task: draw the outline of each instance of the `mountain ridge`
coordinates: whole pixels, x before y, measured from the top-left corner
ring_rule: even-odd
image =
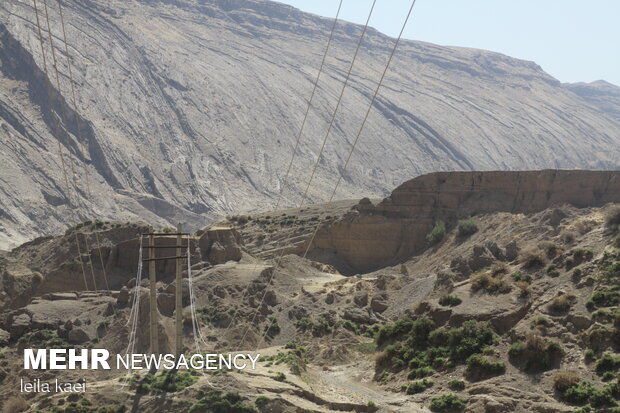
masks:
[[[182,219],[193,230],[214,218],[230,212],[270,209],[283,184],[283,174],[294,144],[332,21],[272,2],[243,0],[132,2],[85,0],[64,4],[69,50],[78,99],[73,105],[56,4],[48,5],[61,78],[61,90],[55,108],[67,131],[56,137],[42,79],[42,62],[32,7],[13,0],[0,5],[0,20],[6,40],[2,46],[9,59],[21,58],[20,76],[3,60],[0,72],[0,130],[7,148],[0,156],[3,172],[0,223],[0,246],[14,245],[39,235],[60,233],[72,220],[70,210],[76,210],[80,219],[146,220],[161,227]],[[575,168],[618,169],[620,119],[546,74],[537,64],[482,50],[438,46],[423,42],[402,41],[337,197],[385,196],[391,188],[415,176],[437,170]],[[308,198],[319,203],[331,192],[334,178],[342,172],[342,164],[394,40],[372,29],[367,35]],[[288,185],[282,190],[286,205],[298,205],[314,162],[361,27],[340,21]],[[75,205],[68,205],[56,147],[59,139],[64,145],[65,157],[81,171],[72,191],[77,194]],[[613,106],[613,95],[604,104]],[[28,114],[15,119],[14,113]]]

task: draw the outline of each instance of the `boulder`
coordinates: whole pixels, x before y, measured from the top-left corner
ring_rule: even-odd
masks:
[[[356,305],[360,307],[365,307],[368,303],[368,293],[364,291],[355,294],[353,300]]]
[[[370,314],[368,310],[363,309],[359,308],[348,308],[344,310],[343,318],[357,323],[368,324],[373,324],[379,321],[375,316]]]
[[[167,316],[172,316],[174,312],[175,308],[175,294],[162,293],[157,295],[157,302],[158,308],[161,314]]]
[[[121,307],[127,305],[129,301],[129,289],[125,286],[123,286],[119,292],[117,300],[117,305]]]
[[[375,312],[381,313],[385,311],[388,307],[387,301],[382,297],[380,296],[376,296],[371,299],[371,309]]]
[[[79,328],[74,328],[68,332],[68,339],[69,343],[74,344],[82,344],[91,340],[89,336],[83,329]]]
[[[18,338],[30,329],[31,323],[31,319],[30,315],[26,313],[23,313],[18,315],[13,318],[9,329],[10,335],[12,339]]]

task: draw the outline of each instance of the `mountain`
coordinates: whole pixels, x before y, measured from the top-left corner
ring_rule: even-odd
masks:
[[[191,230],[227,212],[271,209],[275,203],[322,57],[332,21],[278,3],[259,0],[173,0],[159,1],[81,0],[62,2],[69,48],[66,55],[57,2],[46,1],[56,54],[52,55],[48,41],[44,48],[51,82],[47,82],[32,3],[8,0],[0,3],[0,194],[0,249],[42,235],[56,234],[79,221],[95,218],[120,221],[142,219],[160,227],[183,220]],[[574,86],[563,85],[532,63],[485,51],[403,40],[347,171],[341,170],[394,40],[372,29],[367,33],[334,127],[308,196],[313,203],[325,200],[340,172],[345,178],[337,198],[386,195],[391,188],[424,172],[443,170],[500,170],[554,168],[618,168],[620,156],[620,121],[613,110],[619,99],[612,93],[598,99]],[[287,207],[299,204],[362,28],[342,21],[337,29],[290,178],[282,193]],[[47,40],[45,12],[39,1],[39,17]],[[71,63],[76,99],[70,87],[68,59]],[[54,56],[59,70],[59,88],[52,67]]]

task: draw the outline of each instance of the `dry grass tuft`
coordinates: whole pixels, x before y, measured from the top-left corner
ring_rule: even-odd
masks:
[[[17,413],[22,412],[28,409],[28,403],[22,398],[17,396],[13,396],[7,400],[4,404],[3,409],[3,413]]]
[[[554,388],[560,392],[565,392],[565,391],[579,383],[580,379],[581,381],[579,374],[575,372],[557,372],[554,377]]]
[[[570,310],[571,306],[575,302],[576,298],[575,294],[569,293],[565,293],[556,297],[550,302],[548,306],[548,310],[558,313],[564,313]]]
[[[490,294],[502,294],[507,293],[511,291],[511,287],[509,283],[505,280],[503,275],[499,275],[494,277],[491,272],[484,272],[480,273],[474,274],[470,277],[471,283],[471,290],[476,291],[482,290]]]
[[[526,268],[529,268],[543,266],[546,262],[546,258],[542,250],[538,248],[534,247],[530,247],[525,249],[521,252],[519,260]]]

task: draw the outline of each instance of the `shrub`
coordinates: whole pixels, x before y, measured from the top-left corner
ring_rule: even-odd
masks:
[[[618,231],[620,227],[620,206],[613,206],[605,215],[605,227],[611,231]]]
[[[458,232],[458,236],[463,237],[467,237],[472,235],[478,231],[478,227],[476,223],[473,219],[469,218],[470,219],[460,220],[458,223],[457,228]]]
[[[547,258],[553,258],[557,255],[558,251],[558,246],[554,243],[550,241],[542,241],[538,244],[538,248],[544,252]]]
[[[255,405],[259,408],[265,407],[269,402],[270,400],[268,397],[264,396],[258,396],[255,400]]]
[[[505,373],[505,364],[499,361],[497,362],[492,361],[478,354],[474,354],[467,359],[467,366],[466,373],[469,378],[473,380],[479,380],[503,374]]]
[[[514,281],[518,282],[522,282],[531,283],[532,279],[530,275],[525,275],[518,271],[512,275]]]
[[[552,277],[556,277],[560,275],[560,274],[555,264],[551,264],[547,266],[546,271],[547,275],[548,275]]]
[[[460,391],[465,389],[465,382],[462,380],[453,379],[448,382],[448,387],[452,390],[456,391]]]
[[[617,371],[620,367],[620,356],[615,356],[611,354],[606,353],[599,359],[596,365],[596,372],[600,375],[606,372],[613,371]]]
[[[453,307],[458,305],[462,303],[462,301],[458,296],[450,294],[442,296],[439,300],[439,304],[443,306],[448,306]]]
[[[424,379],[412,382],[409,385],[405,386],[405,392],[410,395],[420,393],[433,386],[433,380]]]
[[[483,272],[474,274],[470,277],[471,283],[471,287],[472,291],[477,291],[482,290],[490,294],[502,294],[507,293],[511,290],[511,286],[506,282],[503,276],[499,275],[495,277],[490,274],[490,272]]]
[[[509,355],[513,364],[518,364],[527,372],[535,372],[548,370],[563,356],[563,351],[558,343],[545,339],[537,334],[527,334],[525,342],[517,342],[512,344],[509,350]]]
[[[515,283],[515,285],[519,291],[519,297],[523,298],[528,297],[531,293],[531,288],[529,283],[521,281]]]
[[[232,413],[255,413],[257,412],[256,408],[244,402],[245,399],[236,392],[230,392],[223,394],[221,390],[211,389],[202,398],[202,399],[192,405],[189,410],[189,413],[219,413],[223,412]]]
[[[581,380],[579,374],[574,372],[559,372],[554,375],[554,388],[558,391],[562,393],[574,386]]]
[[[572,244],[575,240],[576,236],[575,236],[574,232],[566,230],[565,230],[560,233],[560,239],[563,243],[568,244]]]
[[[272,339],[277,335],[280,333],[281,329],[275,317],[271,317],[267,326],[265,326],[265,333],[268,338]]]
[[[527,268],[539,267],[545,265],[546,259],[542,251],[537,248],[531,247],[523,250],[520,255],[520,262]]]
[[[620,291],[597,291],[590,298],[588,306],[591,307],[611,307],[620,304]]]
[[[555,297],[548,305],[548,310],[557,313],[564,313],[570,310],[571,306],[575,301],[577,297],[573,294],[569,293],[565,293]]]
[[[176,392],[181,390],[194,384],[198,379],[188,371],[179,371],[167,370],[162,375],[154,376],[151,382],[151,389],[166,392]]]
[[[433,368],[432,368],[428,366],[423,366],[425,367],[420,367],[412,369],[408,375],[408,379],[417,379],[426,377],[432,375],[434,372]]]
[[[466,406],[467,400],[458,396],[454,394],[445,394],[431,399],[430,409],[435,412],[447,412],[463,410]]]
[[[435,245],[442,241],[445,235],[446,231],[446,227],[444,221],[437,221],[434,227],[431,231],[426,237],[427,241],[430,245]]]
[[[278,372],[274,378],[274,380],[282,382],[286,380],[286,375],[284,373],[280,372]]]

